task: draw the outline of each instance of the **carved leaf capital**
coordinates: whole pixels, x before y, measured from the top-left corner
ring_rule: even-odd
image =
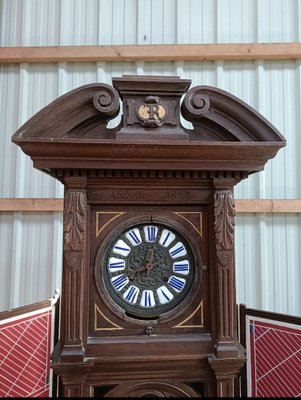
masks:
[[[234,233],[235,223],[234,219],[235,215],[235,206],[233,196],[231,192],[217,192],[214,196],[214,204],[215,226],[215,230],[216,244],[218,248],[229,249],[233,249],[234,245]]]
[[[85,238],[86,232],[86,212],[87,204],[86,197],[85,193],[81,192],[73,191],[68,191],[65,197],[64,229],[65,240],[64,241],[65,247],[69,247],[74,250],[82,249]]]

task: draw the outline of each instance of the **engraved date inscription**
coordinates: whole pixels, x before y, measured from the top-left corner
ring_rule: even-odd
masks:
[[[166,192],[166,196],[167,200],[172,201],[188,201],[190,198],[190,193],[189,191],[181,190],[171,190]]]
[[[129,190],[125,189],[114,190],[110,191],[107,195],[108,200],[112,201],[129,202],[137,202],[141,201],[152,202],[186,202],[192,200],[192,195],[191,191],[187,190],[164,190],[160,189]]]
[[[118,190],[114,191],[112,191],[111,194],[113,200],[141,200],[142,198],[142,192],[140,191],[119,190]]]

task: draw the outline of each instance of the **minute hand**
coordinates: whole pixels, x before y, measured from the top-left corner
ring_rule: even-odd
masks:
[[[147,277],[149,276],[150,272],[154,267],[154,247],[153,247],[148,261],[146,265],[145,264],[145,269],[147,273]]]

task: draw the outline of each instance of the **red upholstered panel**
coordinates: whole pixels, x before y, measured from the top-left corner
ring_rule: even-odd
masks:
[[[50,397],[50,391],[49,379],[50,369],[50,351],[52,311],[51,307],[48,309],[40,310],[36,312],[18,317],[6,320],[0,322],[0,397]]]
[[[291,324],[277,321],[258,319],[254,317],[248,317],[246,326],[248,330],[249,342],[247,345],[248,367],[248,396],[253,397],[301,397],[301,326]]]

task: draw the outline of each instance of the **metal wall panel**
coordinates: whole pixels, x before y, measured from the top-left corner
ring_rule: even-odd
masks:
[[[80,45],[115,44],[124,44],[199,43],[247,43],[256,42],[261,43],[298,41],[300,37],[300,0],[142,0],[1,0],[1,38],[2,46]]]
[[[0,76],[0,197],[63,197],[63,189],[61,184],[44,174],[33,169],[31,160],[16,146],[11,143],[11,135],[29,118],[57,97],[76,87],[97,81],[111,84],[111,77],[127,74],[175,75],[192,80],[192,85],[210,85],[219,87],[237,96],[253,107],[274,124],[287,139],[287,145],[266,166],[265,171],[253,175],[236,187],[235,198],[254,199],[292,199],[301,197],[300,151],[301,137],[299,133],[301,100],[300,95],[301,70],[299,61],[212,61],[202,62],[77,63],[0,65]],[[63,0],[0,0],[0,46],[27,46],[136,44],[286,42],[300,41],[301,0]],[[237,302],[259,309],[301,315],[301,249],[301,214],[246,214],[239,214],[236,219],[236,252]],[[49,298],[61,284],[62,218],[61,213],[0,213],[0,311]],[[120,116],[110,124],[117,124]]]

